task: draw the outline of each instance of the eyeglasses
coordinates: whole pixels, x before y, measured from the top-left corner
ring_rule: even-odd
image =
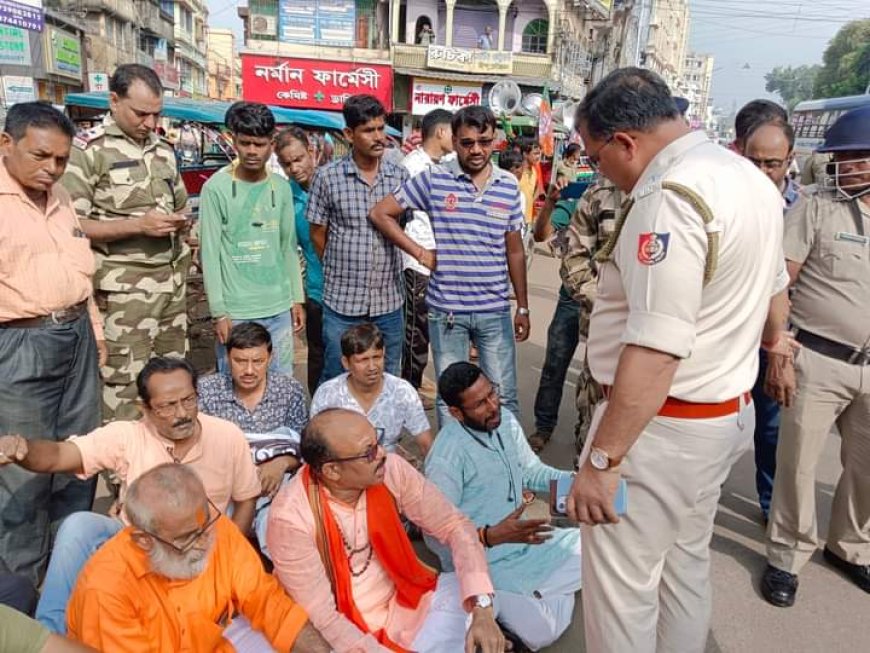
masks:
[[[611,135],[605,142],[598,150],[594,155],[588,153],[587,149],[587,160],[589,165],[593,170],[597,172],[600,166],[600,156],[602,152],[608,145],[614,141],[616,135]]]
[[[473,149],[475,145],[479,146],[483,149],[488,149],[492,147],[495,139],[491,137],[490,138],[470,139],[462,139],[457,142],[463,149],[468,150]]]
[[[196,393],[194,393],[177,401],[159,405],[151,405],[150,408],[153,412],[162,417],[168,417],[176,414],[178,405],[180,405],[188,412],[197,406],[197,397]]]
[[[385,433],[385,429],[380,427],[375,427],[375,431],[377,436],[377,440],[376,444],[369,445],[363,453],[355,456],[336,458],[330,458],[324,461],[324,463],[330,462],[337,463],[350,462],[358,460],[364,460],[368,463],[374,462],[382,445]]]
[[[210,511],[214,513],[202,528],[188,536],[183,543],[172,542],[168,541],[149,531],[143,529],[139,529],[144,533],[172,549],[178,554],[182,555],[188,552],[214,525],[221,516],[221,512],[211,500],[207,499]]]
[[[500,388],[498,384],[491,384],[490,392],[483,398],[471,406],[467,406],[466,409],[469,410],[474,411],[479,409],[489,402],[496,403],[500,400]]]
[[[784,159],[758,159],[747,155],[746,158],[757,167],[761,169],[768,169],[773,170],[782,168],[786,163],[790,162],[790,158]]]

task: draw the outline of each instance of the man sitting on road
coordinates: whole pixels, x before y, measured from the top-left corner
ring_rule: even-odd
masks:
[[[308,611],[312,623],[336,651],[376,652],[413,650],[419,653],[464,651],[503,652],[504,640],[494,620],[491,596],[492,590],[483,550],[472,525],[435,487],[398,456],[385,452],[378,442],[375,428],[357,411],[332,408],[312,418],[302,437],[302,455],[306,463],[299,474],[279,492],[271,510],[268,538],[278,578],[293,598]],[[419,561],[402,525],[400,513],[450,548],[457,573],[437,574]],[[467,634],[468,611],[472,613]]]
[[[292,376],[270,371],[273,348],[271,335],[263,325],[253,322],[243,322],[232,327],[226,342],[229,374],[217,373],[201,378],[198,383],[199,406],[204,413],[233,422],[245,433],[262,487],[262,496],[257,502],[254,524],[261,550],[265,553],[265,530],[269,503],[285,479],[299,467],[299,435],[307,422],[308,415],[303,388]]]
[[[303,609],[285,594],[274,577],[265,572],[257,554],[244,537],[207,496],[204,484],[190,466],[165,462],[144,473],[131,484],[126,495],[125,510],[130,524],[97,551],[82,571],[70,600],[68,623],[72,638],[103,651],[147,651],[154,653],[188,651],[192,653],[286,651],[330,651],[329,647],[310,624]]]
[[[254,514],[255,502],[262,489],[243,434],[235,425],[218,418],[197,414],[196,370],[184,359],[165,357],[151,359],[136,378],[143,416],[140,420],[113,422],[86,435],[71,437],[68,441],[28,440],[16,435],[0,437],[0,465],[14,463],[33,472],[50,473],[75,473],[86,479],[104,470],[115,471],[121,483],[120,503],[124,503],[127,484],[160,463],[175,462],[186,464],[198,472],[207,488],[209,499],[222,511],[233,505],[233,520],[243,534],[249,531]],[[91,512],[78,512],[68,517],[59,529],[36,614],[39,621],[56,633],[64,633],[67,601],[79,572],[93,552],[125,526],[120,519]]]
[[[424,456],[431,445],[432,438],[431,429],[419,396],[409,382],[385,372],[385,339],[380,329],[369,321],[352,326],[344,332],[341,339],[342,364],[347,372],[322,384],[314,395],[311,406],[311,416],[330,408],[345,408],[362,413],[383,434],[380,443],[389,452],[395,452],[404,428],[414,437]]]
[[[426,460],[426,477],[478,526],[481,540],[485,547],[495,590],[496,613],[500,624],[533,650],[539,650],[555,642],[571,623],[576,593],[581,585],[580,532],[575,528],[551,528],[548,519],[520,519],[525,507],[523,488],[549,493],[551,481],[572,474],[544,465],[532,451],[518,422],[511,412],[501,407],[498,390],[476,365],[459,361],[449,366],[439,378],[439,392],[454,418],[441,429]],[[440,557],[443,570],[453,570],[451,552],[427,536],[427,544]]]

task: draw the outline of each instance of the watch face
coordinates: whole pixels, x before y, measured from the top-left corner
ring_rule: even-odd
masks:
[[[599,450],[593,448],[590,452],[590,462],[593,467],[599,470],[607,470],[609,465],[609,457]]]
[[[475,602],[476,607],[482,608],[484,609],[488,608],[492,606],[492,598],[488,595],[477,595]]]

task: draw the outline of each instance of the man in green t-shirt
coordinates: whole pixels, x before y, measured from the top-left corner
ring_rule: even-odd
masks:
[[[200,230],[202,265],[206,292],[217,338],[218,371],[228,374],[224,344],[234,323],[244,321],[260,322],[270,333],[273,345],[271,371],[293,375],[293,335],[304,328],[304,292],[298,252],[293,201],[289,186],[268,169],[275,123],[273,114],[264,104],[237,102],[228,109],[225,120],[238,154],[236,161],[214,174],[203,187],[200,199]]]

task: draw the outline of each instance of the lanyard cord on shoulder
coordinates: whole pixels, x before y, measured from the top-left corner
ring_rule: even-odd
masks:
[[[476,443],[485,449],[496,453],[501,463],[505,466],[508,476],[509,483],[507,501],[516,506],[517,494],[511,467],[507,459],[501,434],[497,429],[494,433],[498,440],[499,447],[491,446],[472,432],[465,424],[460,422],[460,425]],[[493,433],[491,430],[489,434],[491,438]]]

